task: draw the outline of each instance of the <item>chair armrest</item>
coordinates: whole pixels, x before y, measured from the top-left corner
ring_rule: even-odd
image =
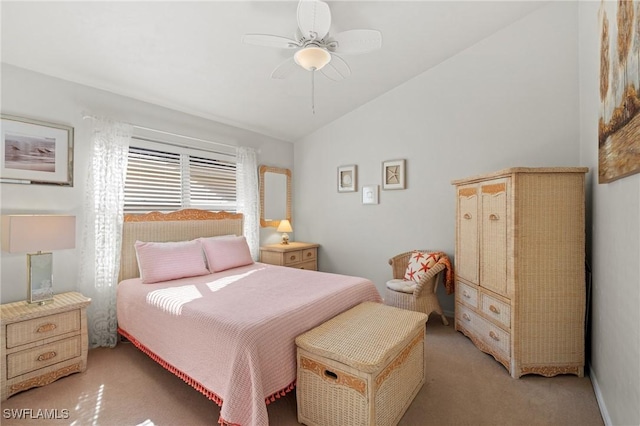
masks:
[[[438,281],[437,279],[439,274],[444,271],[445,267],[444,263],[437,263],[431,268],[427,272],[417,284],[413,294],[418,298],[423,291],[431,291],[430,288],[432,286],[428,285],[434,280],[433,285],[433,292],[435,292],[437,287]]]

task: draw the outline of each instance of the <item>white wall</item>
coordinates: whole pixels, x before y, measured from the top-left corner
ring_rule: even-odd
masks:
[[[371,279],[381,292],[392,273],[387,260],[395,254],[416,248],[440,249],[453,256],[455,225],[455,193],[451,180],[515,166],[579,166],[578,123],[577,41],[577,4],[563,2],[543,8],[296,143],[295,164],[297,240],[321,243],[319,265],[322,270],[362,276]],[[381,165],[383,160],[407,159],[407,190],[380,191],[380,205],[361,205],[361,193],[336,193],[336,168],[342,165],[357,164],[359,189],[364,184],[382,184]],[[445,311],[453,312],[453,297],[441,293],[440,299]],[[425,49],[438,40],[425,41]]]
[[[0,184],[1,214],[29,214],[48,213],[72,214],[77,216],[77,247],[80,240],[80,231],[82,224],[85,183],[88,170],[90,121],[81,119],[84,112],[110,117],[137,125],[229,144],[254,147],[260,150],[258,158],[259,163],[280,167],[291,168],[293,164],[293,144],[276,139],[117,95],[14,67],[2,63],[2,85],[1,104],[3,113],[70,125],[75,128],[74,171],[74,184],[73,188],[35,185]],[[1,268],[0,299],[2,303],[26,299],[26,255],[1,252]],[[56,292],[76,290],[79,248],[69,250],[62,250],[54,252],[54,287]],[[264,239],[277,238],[272,229],[267,229],[260,232]]]
[[[580,116],[580,163],[592,169],[587,189],[589,214],[591,225],[588,233],[593,273],[591,345],[591,375],[606,423],[616,425],[640,425],[640,173],[608,184],[597,184],[598,151],[597,126],[599,115],[600,36],[598,32],[598,9],[601,2],[580,2],[579,24]]]

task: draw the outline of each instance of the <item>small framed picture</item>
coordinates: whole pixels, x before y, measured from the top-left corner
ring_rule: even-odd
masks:
[[[353,192],[357,191],[357,165],[349,165],[347,166],[342,166],[338,167],[338,173],[337,178],[338,186],[338,192]]]
[[[394,160],[384,161],[382,167],[383,189],[386,190],[401,189],[405,189],[405,160],[403,159],[401,160]]]
[[[1,117],[2,123],[0,150],[0,183],[49,184],[67,186],[73,186],[73,144],[74,136],[73,127],[3,114]]]
[[[362,191],[362,204],[379,204],[378,193],[379,195],[379,185],[369,185],[367,186],[363,186]]]

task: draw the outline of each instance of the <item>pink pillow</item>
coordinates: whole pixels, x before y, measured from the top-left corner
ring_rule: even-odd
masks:
[[[147,284],[187,277],[204,275],[209,273],[205,261],[202,250],[202,243],[198,240],[178,242],[146,242],[136,241],[135,247],[139,268],[141,278],[143,283]]]
[[[201,239],[208,264],[210,272],[218,272],[241,266],[253,264],[254,262],[251,256],[249,247],[244,236],[232,237],[214,239],[206,238]]]

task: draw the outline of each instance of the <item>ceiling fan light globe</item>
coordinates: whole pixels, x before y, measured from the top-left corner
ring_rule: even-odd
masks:
[[[298,50],[293,57],[296,63],[307,70],[320,70],[331,61],[331,54],[325,49],[315,46],[311,46]]]

